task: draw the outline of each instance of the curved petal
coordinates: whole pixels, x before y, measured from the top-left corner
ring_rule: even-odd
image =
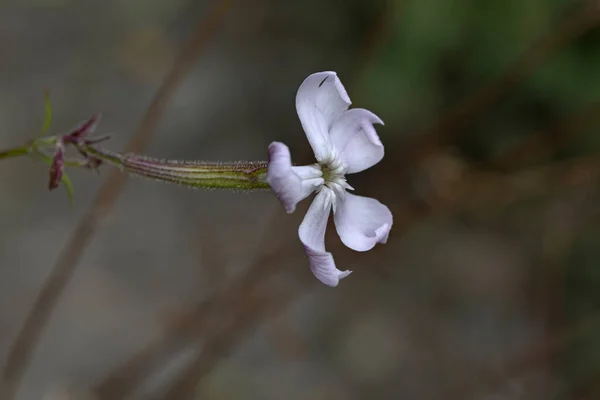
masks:
[[[270,186],[288,213],[294,212],[297,203],[307,197],[323,183],[322,172],[316,168],[310,166],[298,167],[292,167],[291,162],[291,157],[289,149],[285,144],[278,142],[272,142],[269,147],[269,158],[266,181]]]
[[[352,271],[341,271],[337,269],[331,253],[325,251],[325,233],[331,207],[331,202],[333,194],[329,188],[323,188],[314,199],[305,216],[300,226],[298,231],[300,239],[304,245],[307,256],[308,256],[311,270],[316,277],[324,284],[333,287],[337,286],[340,279],[344,278],[349,275]]]
[[[380,118],[368,110],[358,108],[349,110],[340,116],[333,124],[330,133],[330,140],[333,148],[343,164],[347,167],[346,173],[355,173],[367,169],[376,164],[384,157],[384,148],[375,130],[373,124],[383,124]]]
[[[305,79],[298,90],[296,98],[296,106],[298,115],[304,130],[316,157],[319,162],[327,156],[331,148],[328,132],[334,122],[343,112],[347,110],[351,103],[344,87],[335,72],[320,72],[311,75]]]
[[[375,199],[354,195],[350,193],[346,193],[343,199],[338,199],[337,209],[334,215],[334,220],[337,231],[343,243],[348,247],[357,251],[366,251],[371,249],[378,243],[386,243],[388,235],[393,223],[393,218],[390,209]]]

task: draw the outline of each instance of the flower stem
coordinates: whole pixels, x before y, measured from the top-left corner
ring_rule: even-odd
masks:
[[[93,146],[78,146],[81,151],[108,164],[115,166],[128,173],[152,179],[191,187],[202,188],[236,189],[249,190],[270,188],[266,182],[267,162],[260,161],[218,162],[207,162],[162,160],[131,154],[121,154]]]
[[[30,152],[30,147],[28,146],[23,146],[21,147],[4,150],[0,150],[0,160],[5,159],[18,157],[28,155]]]
[[[65,159],[63,165],[73,167],[90,167],[89,160],[94,159],[101,160],[102,162],[119,168],[123,171],[131,174],[166,182],[197,188],[239,189],[244,190],[269,189],[266,178],[268,162],[263,161],[213,162],[163,160],[132,154],[123,154],[110,151],[85,142],[76,144],[72,143],[89,159],[80,161],[76,160]],[[35,140],[23,146],[5,150],[0,150],[0,160],[22,156],[40,157],[44,161],[51,162],[52,158],[45,149],[54,147],[58,141],[58,137],[46,137]]]

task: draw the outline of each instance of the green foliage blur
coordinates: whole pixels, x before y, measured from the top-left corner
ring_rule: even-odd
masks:
[[[386,122],[407,128],[403,133],[410,136],[415,125],[431,120],[473,91],[500,75],[536,42],[553,30],[560,19],[574,8],[572,2],[564,0],[511,0],[492,2],[460,0],[450,2],[434,0],[412,1],[397,0],[391,5],[387,25],[390,38],[369,64],[361,88],[365,103],[373,106]],[[534,73],[484,116],[484,124],[477,121],[463,136],[470,139],[464,144],[475,157],[487,157],[497,149],[513,144],[536,129],[540,129],[598,99],[600,91],[600,31],[595,29],[551,55]],[[577,148],[591,150],[600,148],[600,140],[595,132],[581,136]]]

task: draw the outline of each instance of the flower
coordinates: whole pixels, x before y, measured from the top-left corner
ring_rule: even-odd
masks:
[[[295,211],[296,204],[314,192],[317,194],[299,228],[298,234],[305,248],[313,274],[324,284],[333,287],[352,272],[338,270],[331,254],[325,250],[325,232],[331,209],[333,209],[335,227],[343,243],[354,251],[368,251],[378,243],[386,243],[393,221],[392,214],[388,208],[375,199],[354,195],[346,191],[354,189],[346,182],[345,176],[365,170],[379,162],[384,157],[384,148],[372,124],[384,124],[376,115],[365,109],[348,109],[351,103],[344,87],[335,72],[321,72],[310,75],[301,85],[296,95],[296,108],[302,125],[317,160],[316,164],[305,166],[293,166],[289,149],[284,143],[272,142],[269,147],[269,161],[267,173],[267,182],[289,214]]]

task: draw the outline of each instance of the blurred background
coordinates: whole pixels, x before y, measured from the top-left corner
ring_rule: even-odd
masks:
[[[43,121],[43,88],[49,88],[54,109],[52,132],[63,133],[98,110],[104,114],[98,132],[113,135],[106,148],[122,151],[135,135],[138,149],[154,157],[199,160],[264,160],[271,140],[288,142],[297,163],[307,163],[313,157],[295,112],[294,95],[303,78],[316,71],[336,70],[356,106],[372,110],[387,123],[377,130],[386,147],[386,158],[374,168],[348,179],[360,194],[376,198],[391,208],[395,221],[388,244],[360,254],[345,248],[330,227],[326,243],[340,268],[355,271],[334,290],[319,283],[312,275],[296,233],[309,201],[288,216],[270,192],[246,193],[192,190],[139,179],[128,179],[122,191],[114,171],[70,171],[77,197],[71,209],[64,191],[47,192],[47,167],[27,159],[3,160],[0,167],[0,353],[2,400],[241,399],[600,399],[600,2],[559,0],[446,1],[438,0],[252,0],[0,0],[0,149],[19,145],[36,135]]]

